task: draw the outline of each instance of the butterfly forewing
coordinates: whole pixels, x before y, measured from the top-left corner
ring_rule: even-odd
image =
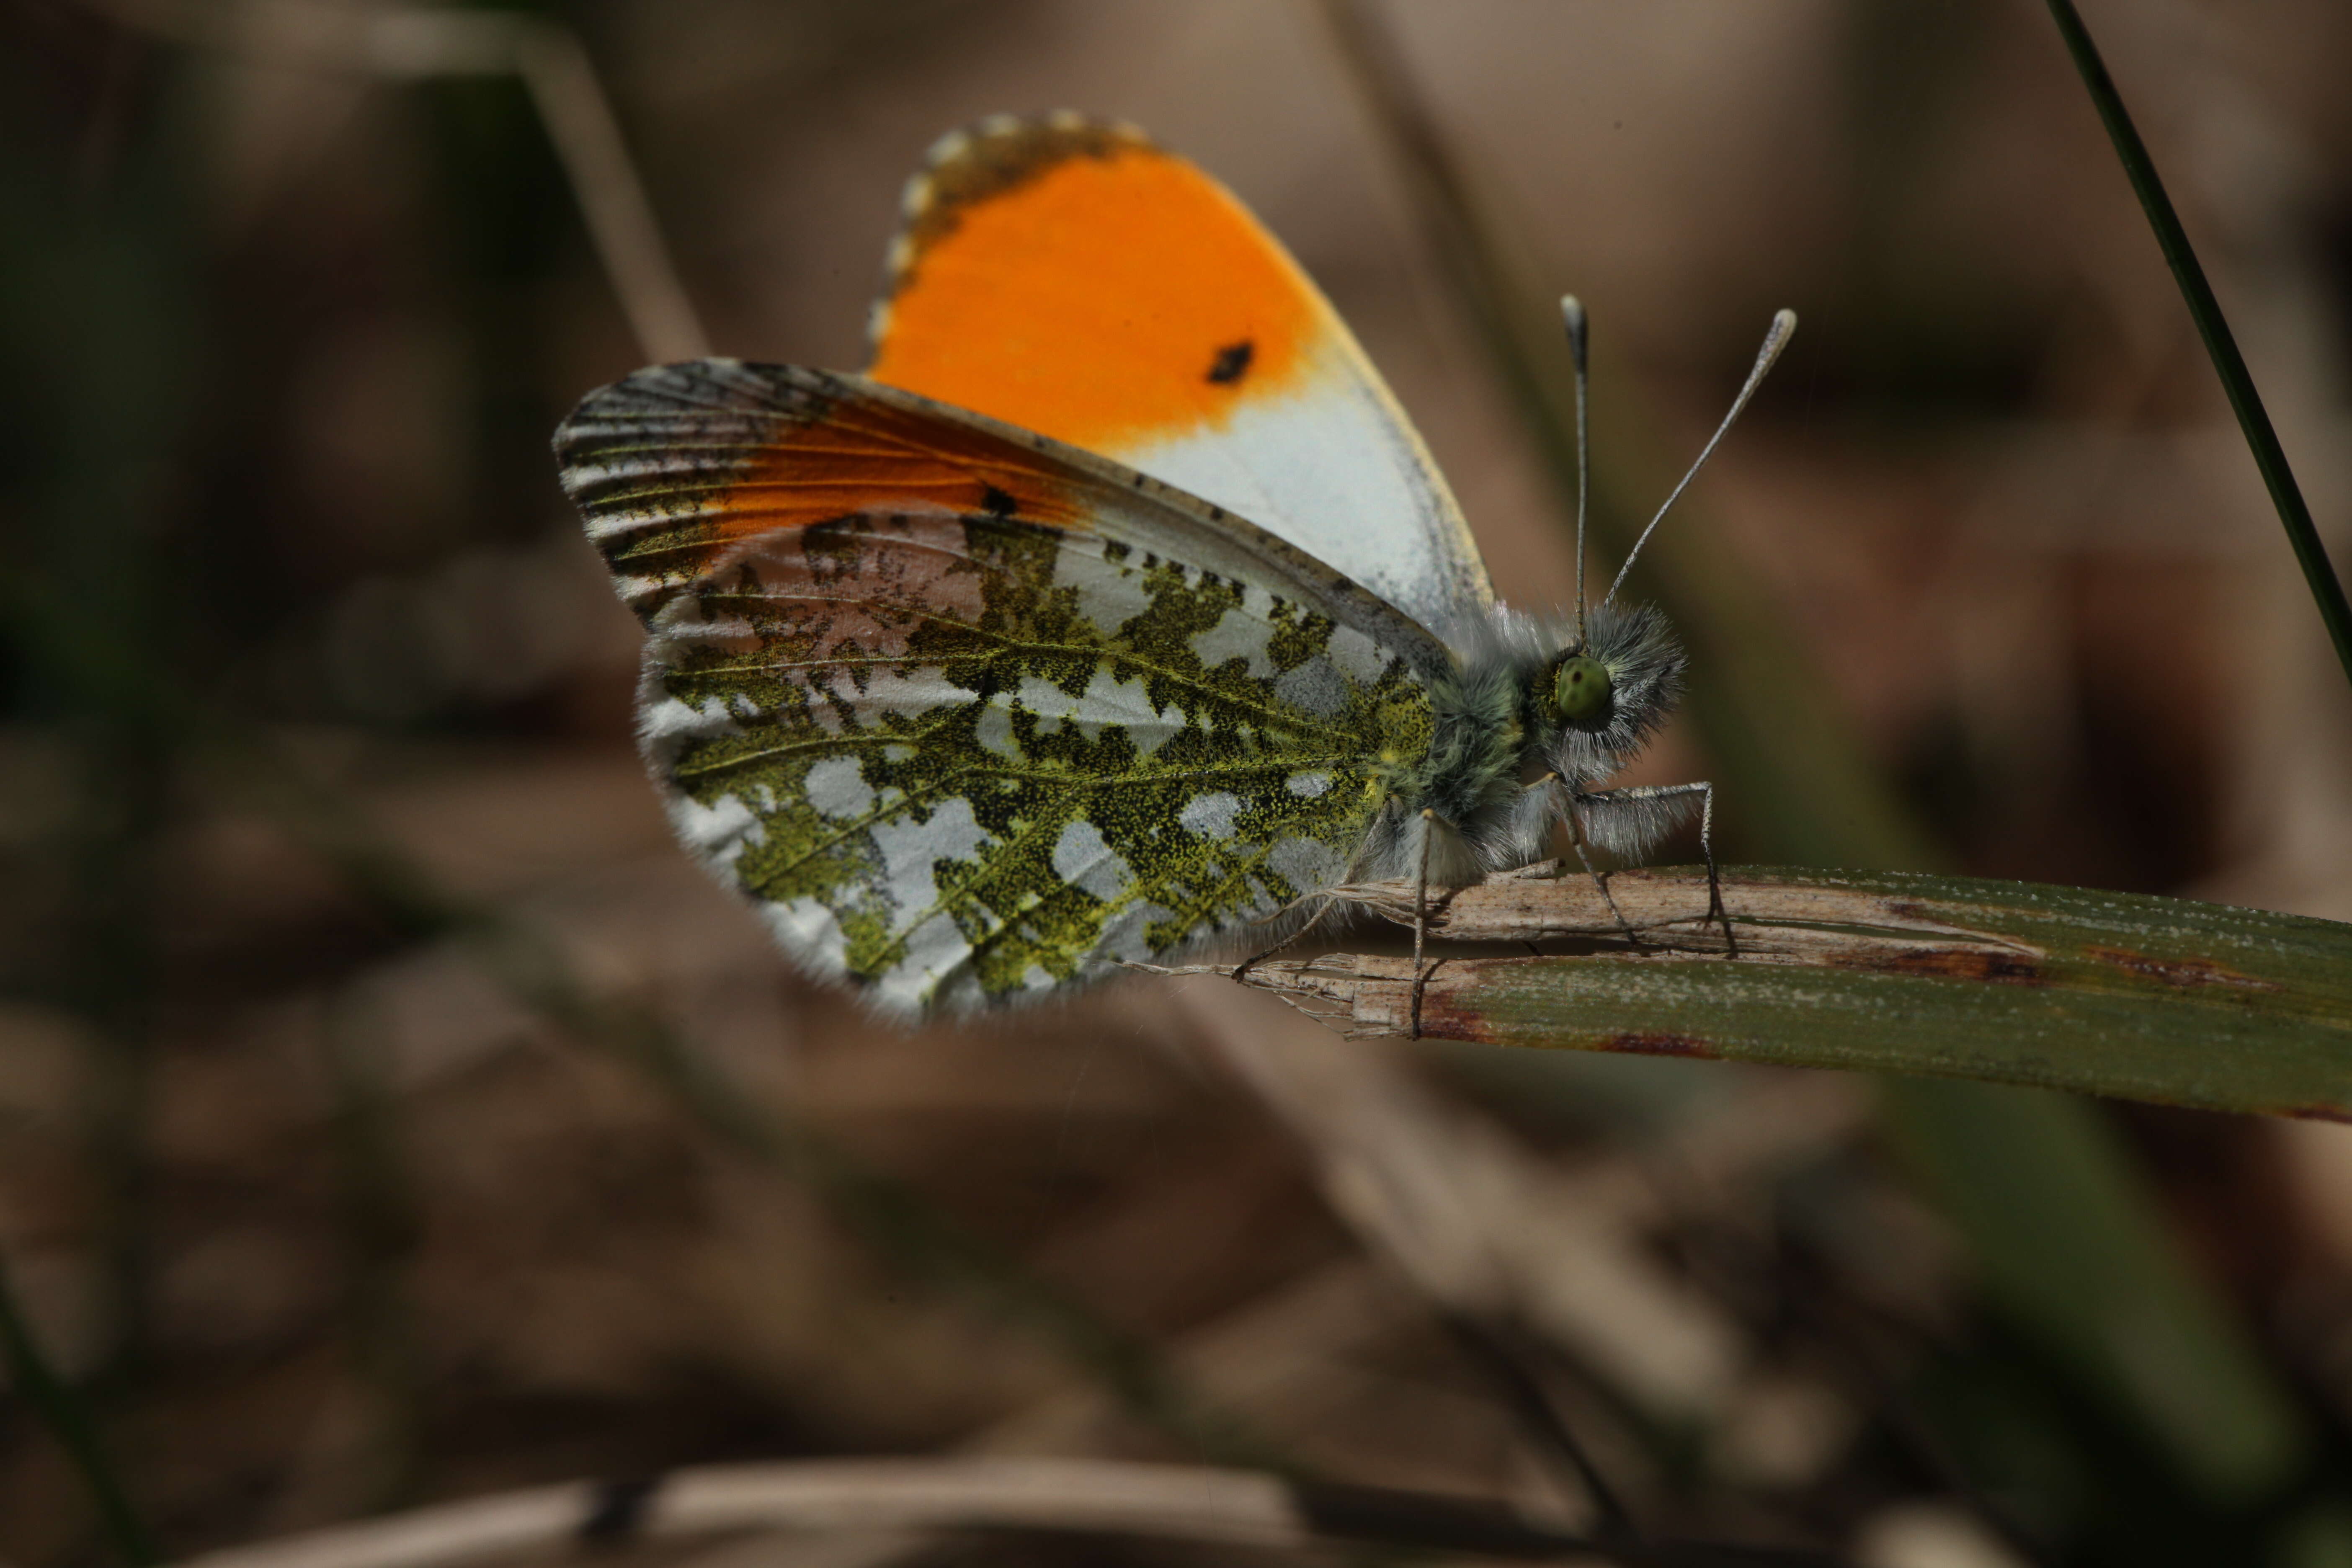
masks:
[[[874,379],[970,408],[1117,459],[1252,519],[1443,633],[1490,611],[1494,592],[1460,511],[1418,437],[1346,325],[1281,245],[1216,180],[1130,129],[1059,114],[1041,119],[1000,118],[944,138],[907,190],[906,223],[874,321]]]
[[[1179,505],[982,426],[809,373],[721,363],[647,372],[589,399],[558,437],[568,484],[651,636],[641,715],[646,749],[682,836],[720,875],[759,903],[785,947],[811,972],[846,977],[904,1012],[1013,999],[1237,931],[1343,879],[1383,800],[1387,773],[1426,749],[1431,722],[1409,622],[1386,639],[1328,612],[1356,605],[1347,585],[1276,571],[1248,551],[1247,524],[1206,531]]]

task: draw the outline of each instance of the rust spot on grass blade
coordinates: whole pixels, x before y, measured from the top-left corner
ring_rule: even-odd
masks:
[[[2293,1118],[2352,1124],[2352,1109],[2336,1105],[2309,1105],[2284,1108],[2275,1113]]]
[[[1979,983],[2037,985],[2048,983],[2036,959],[2020,952],[1978,948],[1923,948],[1853,952],[1834,955],[1827,961],[1836,967],[1885,973],[1956,979]]]
[[[1657,1056],[1711,1058],[1719,1055],[1710,1042],[1696,1037],[1668,1031],[1629,1031],[1608,1037],[1602,1043],[1601,1048],[1609,1051]]]
[[[1448,1005],[1434,994],[1424,996],[1421,1018],[1421,1031],[1423,1037],[1486,1044],[1495,1042],[1497,1036],[1483,1016],[1475,1011]],[[1400,1005],[1398,1034],[1406,1033],[1403,1020],[1410,1018],[1410,1004],[1408,1000]]]
[[[1422,1001],[1420,1022],[1422,1037],[1475,1043],[1494,1043],[1497,1035],[1481,1009],[1461,1005],[1457,987],[1464,979],[1455,962],[1440,958],[1432,964]],[[1412,1013],[1410,980],[1395,984],[1396,1034],[1407,1034]],[[1464,989],[1475,995],[1475,980]]]
[[[2089,945],[2082,951],[2092,960],[2159,981],[2168,985],[2185,990],[2216,987],[2259,991],[2276,991],[2283,988],[2276,983],[2252,976],[2221,964],[2200,959],[2159,959],[2130,950]]]

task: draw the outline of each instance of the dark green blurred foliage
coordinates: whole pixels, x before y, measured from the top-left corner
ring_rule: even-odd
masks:
[[[0,206],[18,214],[0,246],[0,361],[12,367],[0,397],[0,427],[7,430],[5,560],[10,649],[21,713],[51,722],[71,747],[75,810],[50,854],[24,870],[58,893],[55,922],[16,961],[12,979],[90,1019],[104,1061],[88,1112],[104,1198],[118,1375],[135,1379],[147,1354],[154,1199],[146,1154],[151,1102],[150,1057],[159,1003],[156,862],[178,755],[146,689],[152,673],[204,642],[207,606],[185,590],[197,552],[184,527],[202,425],[194,403],[208,349],[193,215],[185,196],[185,142],[171,133],[184,104],[168,87],[169,64],[135,41],[92,29],[63,79],[23,71],[6,96],[16,121],[0,156]]]

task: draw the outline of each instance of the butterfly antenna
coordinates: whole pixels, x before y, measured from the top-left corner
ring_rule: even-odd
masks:
[[[1794,311],[1785,308],[1776,312],[1748,377],[1717,430],[1638,539],[1603,599],[1604,605],[1611,601],[1625,579],[1643,547],[1666,514],[1694,479],[1739,416],[1793,334],[1797,320]]]
[[[1560,310],[1569,342],[1574,373],[1578,485],[1575,535],[1576,568],[1577,646],[1580,650],[1586,645],[1585,550],[1590,483],[1589,440],[1589,367],[1587,315],[1580,300],[1573,295],[1564,295],[1560,301]]]

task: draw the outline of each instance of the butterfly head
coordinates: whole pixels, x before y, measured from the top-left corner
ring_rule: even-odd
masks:
[[[1777,311],[1749,374],[1712,437],[1639,536],[1598,605],[1588,609],[1583,577],[1589,489],[1589,322],[1582,304],[1570,295],[1560,301],[1574,373],[1578,466],[1576,538],[1578,612],[1571,630],[1558,638],[1556,651],[1526,674],[1521,709],[1537,720],[1525,765],[1542,764],[1575,787],[1584,787],[1612,772],[1643,746],[1668,716],[1682,689],[1685,657],[1662,615],[1648,606],[1620,607],[1616,597],[1647,541],[1737,420],[1789,341],[1797,322],[1793,312]]]
[[[1649,605],[1623,606],[1612,603],[1588,612],[1583,637],[1565,637],[1547,658],[1526,668],[1523,710],[1532,716],[1530,762],[1580,784],[1610,773],[1643,747],[1670,714],[1682,691],[1686,658],[1663,614]]]
[[[1571,653],[1561,660],[1552,672],[1552,703],[1564,724],[1591,723],[1607,712],[1612,691],[1612,681],[1606,665],[1586,654]]]

